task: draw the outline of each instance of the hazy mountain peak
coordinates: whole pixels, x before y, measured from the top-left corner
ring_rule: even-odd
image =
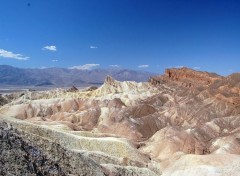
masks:
[[[96,85],[103,84],[105,77],[108,75],[112,77],[121,81],[127,81],[125,80],[141,82],[142,81],[147,81],[149,77],[154,75],[153,73],[136,71],[135,70],[119,69],[104,69],[82,70],[77,69],[55,68],[57,67],[42,69],[36,69],[16,68],[11,66],[3,65],[0,68],[0,85],[25,86],[30,86],[41,85],[45,86],[50,85],[57,87],[60,86],[70,86],[72,85],[79,86]]]

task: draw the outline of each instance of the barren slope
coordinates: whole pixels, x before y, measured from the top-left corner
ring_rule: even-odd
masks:
[[[167,69],[164,75],[150,78],[148,82],[119,82],[108,76],[103,85],[97,89],[87,89],[70,91],[59,89],[42,92],[34,92],[28,91],[21,94],[15,94],[13,98],[5,95],[1,97],[7,104],[0,109],[6,120],[11,116],[21,120],[25,123],[37,126],[43,131],[53,130],[53,132],[43,132],[36,134],[36,131],[28,127],[16,125],[15,127],[32,134],[52,140],[70,150],[85,150],[84,154],[105,169],[107,174],[117,174],[119,168],[125,172],[132,172],[136,175],[146,174],[167,175],[188,175],[237,175],[240,169],[240,165],[237,164],[240,159],[240,98],[239,73],[224,77],[211,73],[195,71],[187,68],[180,69]],[[227,163],[228,159],[234,164]],[[13,123],[13,119],[8,123]]]

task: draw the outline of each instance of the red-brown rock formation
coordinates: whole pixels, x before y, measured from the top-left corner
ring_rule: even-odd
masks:
[[[216,74],[212,73],[197,71],[184,67],[183,68],[177,69],[178,68],[167,69],[166,68],[165,73],[163,76],[159,76],[153,77],[149,80],[152,84],[158,84],[171,81],[178,82],[182,83],[182,85],[187,86],[185,87],[209,85],[216,81],[217,80],[221,80],[224,78]]]

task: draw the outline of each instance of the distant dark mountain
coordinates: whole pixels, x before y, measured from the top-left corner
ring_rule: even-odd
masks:
[[[50,82],[46,81],[48,82],[39,83],[41,84],[39,84],[34,85],[38,87],[43,86],[53,86],[54,84]]]
[[[34,69],[18,68],[6,65],[0,65],[0,85],[5,86],[9,85],[10,86],[70,86],[74,85],[77,86],[98,85],[102,84],[106,76],[109,75],[117,80],[122,81],[134,81],[138,82],[143,81],[147,81],[149,77],[155,75],[154,73],[144,72],[125,69],[105,69],[83,70],[74,69],[58,68]]]

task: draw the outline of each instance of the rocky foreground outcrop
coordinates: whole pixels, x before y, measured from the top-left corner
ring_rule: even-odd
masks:
[[[107,77],[103,85],[98,88],[77,90],[72,91],[59,89],[48,91],[27,91],[20,94],[15,94],[0,110],[2,115],[1,122],[1,144],[3,149],[0,157],[4,159],[0,166],[5,174],[16,172],[18,176],[21,172],[32,174],[41,173],[52,174],[50,167],[58,167],[56,174],[61,175],[95,175],[99,174],[108,175],[238,175],[240,168],[240,113],[240,74],[238,73],[225,77],[212,73],[196,71],[186,68],[179,69],[167,69],[163,75],[150,78],[148,82],[142,82],[138,83],[129,81],[121,82],[115,80],[111,77]],[[15,140],[11,140],[9,136],[21,140],[24,147],[16,147]],[[19,162],[12,162],[17,152],[24,153]],[[37,158],[46,158],[46,162],[52,164],[45,164],[45,159],[41,166],[37,164]],[[34,158],[31,153],[31,146],[38,151],[38,155]],[[9,135],[2,135],[7,130]],[[6,170],[11,166],[12,171]],[[58,158],[62,155],[67,157]]]
[[[38,136],[28,132],[27,130],[22,131],[22,129],[14,127],[14,123],[18,122],[16,120],[12,123],[7,123],[10,121],[0,121],[0,140],[1,138],[0,146],[1,150],[0,157],[1,157],[0,172],[1,175],[65,175],[81,173],[80,175],[105,175],[106,173],[102,167],[89,158],[79,153],[68,150],[64,148],[60,145],[41,136]]]
[[[86,137],[81,135],[68,133],[58,129],[53,130],[47,127],[37,126],[27,122],[23,122],[15,119],[1,117],[0,124],[0,174],[3,175],[70,175],[94,175],[99,176],[110,175],[114,176],[121,175],[158,175],[149,169],[145,168],[144,161],[147,161],[147,157],[134,150],[128,142],[123,139],[105,138]]]

